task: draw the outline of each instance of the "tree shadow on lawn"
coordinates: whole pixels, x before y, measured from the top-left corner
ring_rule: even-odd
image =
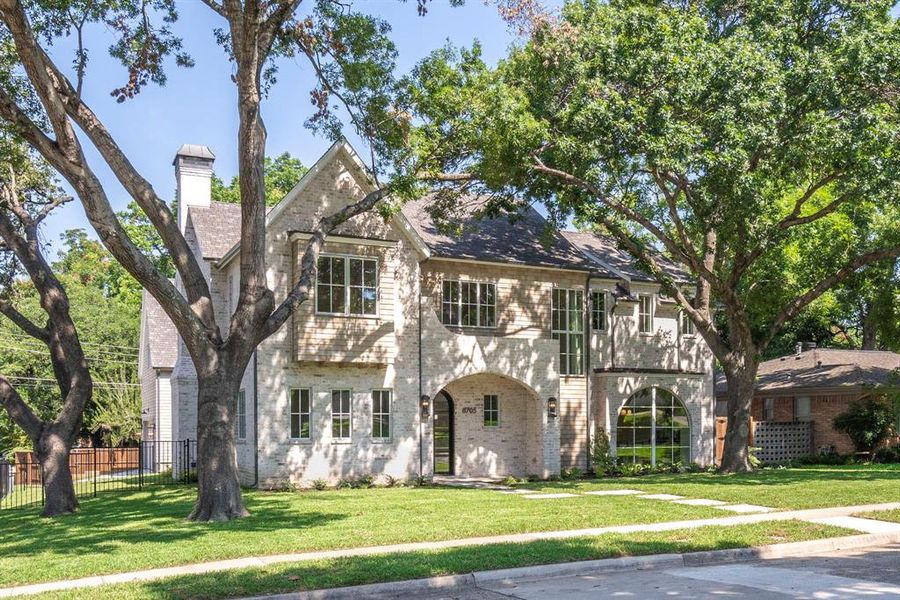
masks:
[[[15,556],[32,557],[40,553],[62,555],[113,552],[121,552],[121,545],[144,543],[165,544],[198,538],[207,533],[219,531],[229,534],[304,531],[329,524],[347,517],[335,512],[305,511],[290,503],[290,496],[275,494],[248,494],[245,501],[253,517],[225,523],[193,523],[186,520],[194,501],[194,493],[186,494],[185,489],[164,488],[137,492],[100,492],[96,498],[83,499],[77,514],[47,520],[38,516],[39,508],[0,511],[0,556],[6,558]]]
[[[711,540],[697,541],[686,535],[674,540],[638,540],[615,536],[561,540],[545,540],[520,544],[499,544],[448,549],[438,551],[366,556],[278,565],[257,569],[245,569],[193,576],[178,577],[141,584],[140,588],[148,597],[172,599],[215,599],[251,595],[274,594],[422,578],[535,565],[676,552],[693,552],[743,547],[747,546],[749,540],[725,536]]]

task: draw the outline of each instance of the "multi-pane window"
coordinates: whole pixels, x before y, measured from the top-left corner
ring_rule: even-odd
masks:
[[[237,439],[242,440],[246,439],[247,433],[246,397],[244,389],[238,392],[235,415],[236,435]]]
[[[631,396],[620,411],[617,422],[616,435],[617,456],[625,463],[662,464],[681,463],[687,465],[690,461],[690,421],[684,405],[670,392],[657,388],[645,388]]]
[[[447,325],[451,325],[467,327],[494,327],[496,323],[496,285],[491,283],[445,280],[442,286],[442,322]]]
[[[305,389],[292,389],[290,392],[290,437],[293,439],[305,439],[307,440],[311,438],[311,390]]]
[[[774,421],[775,415],[774,398],[763,398],[763,420],[768,421]]]
[[[583,292],[579,290],[571,290],[555,288],[552,294],[552,337],[560,341],[560,375],[583,375],[584,335],[583,312]]]
[[[380,439],[390,438],[390,414],[391,394],[390,390],[374,390],[372,393],[372,437]]]
[[[681,327],[682,335],[691,336],[695,334],[695,326],[693,321],[690,317],[686,311],[682,310],[680,313],[681,323]]]
[[[638,296],[639,302],[638,311],[639,333],[652,333],[653,329],[653,299],[652,295],[642,294]]]
[[[499,426],[499,403],[498,396],[493,394],[483,396],[483,423],[485,427],[495,427]]]
[[[591,298],[591,328],[596,331],[606,331],[608,322],[607,303],[607,293],[604,291],[593,291]]]
[[[377,260],[373,259],[325,255],[319,258],[316,291],[317,298],[316,307],[318,313],[352,315],[377,315]]]
[[[332,437],[336,439],[345,440],[349,440],[351,436],[351,391],[346,390],[332,390]]]

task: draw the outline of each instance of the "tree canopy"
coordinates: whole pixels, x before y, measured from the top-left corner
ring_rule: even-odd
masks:
[[[307,170],[300,160],[291,156],[287,151],[274,158],[267,156],[264,162],[264,177],[266,206],[275,206],[297,183]],[[230,203],[240,203],[240,185],[238,175],[233,176],[227,185],[214,173],[212,180],[212,200]]]

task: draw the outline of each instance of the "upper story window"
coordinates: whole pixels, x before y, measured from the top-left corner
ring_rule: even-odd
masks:
[[[593,291],[591,298],[591,329],[603,332],[607,330],[608,324],[607,291]]]
[[[496,284],[466,281],[444,280],[442,287],[442,309],[441,314],[442,324],[466,327],[496,327]]]
[[[378,278],[378,264],[376,259],[324,255],[319,257],[316,291],[316,309],[318,313],[342,315],[373,316],[377,314]]]
[[[583,357],[584,353],[583,292],[579,290],[574,290],[555,288],[552,293],[552,338],[560,340],[560,375],[583,375]]]
[[[794,397],[794,417],[796,421],[807,421],[811,420],[811,399],[807,396],[802,397]]]
[[[653,296],[648,294],[640,294],[638,297],[639,301],[638,312],[638,317],[639,333],[653,333]]]
[[[694,322],[685,310],[680,311],[681,325],[681,329],[682,335],[687,336],[693,336],[696,332]]]

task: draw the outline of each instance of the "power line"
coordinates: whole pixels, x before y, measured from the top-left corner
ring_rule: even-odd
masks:
[[[80,341],[81,345],[90,346],[98,346],[102,348],[118,348],[130,351],[136,354],[139,352],[139,348],[134,346],[130,346],[107,344],[95,342]],[[26,334],[12,331],[0,332],[0,335],[7,335],[13,337],[23,338],[27,340],[40,343],[38,340]]]
[[[85,357],[88,361],[96,363],[117,364],[125,366],[131,366],[136,364],[136,356],[134,360],[114,359],[86,356]],[[24,352],[43,356],[47,354],[47,349],[40,350],[16,347],[7,347],[3,350],[10,350],[20,352]]]
[[[0,347],[0,350],[6,349],[11,350],[17,350],[33,352],[43,354],[47,352],[47,347],[39,342],[29,343],[25,340],[3,340],[0,337],[0,341],[5,342],[6,346]],[[96,359],[114,361],[120,357],[125,362],[132,362],[138,360],[139,354],[129,354],[114,352],[106,352],[87,349],[93,352],[101,352],[96,355]],[[25,348],[8,344],[25,344]],[[86,356],[90,356],[86,351]]]
[[[30,377],[18,376],[9,376],[5,378],[9,380],[24,381],[43,382],[58,385],[58,383],[55,379],[49,378]],[[98,381],[92,380],[92,385],[96,386],[117,387],[125,386],[126,387],[141,387],[141,384],[137,383]]]

